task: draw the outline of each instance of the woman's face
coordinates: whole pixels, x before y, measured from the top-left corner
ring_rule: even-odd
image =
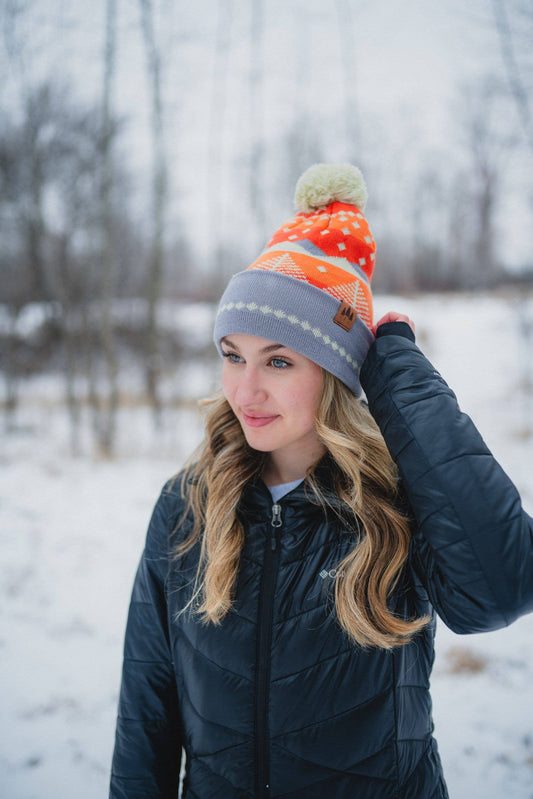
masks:
[[[306,469],[319,458],[324,449],[314,429],[315,412],[320,399],[322,387],[322,371],[320,367],[301,354],[267,339],[245,334],[234,334],[224,338],[221,343],[224,356],[222,379],[223,392],[240,423],[249,445],[256,450],[271,453],[280,468],[286,463],[293,466],[301,463],[301,474],[296,476],[304,476]]]

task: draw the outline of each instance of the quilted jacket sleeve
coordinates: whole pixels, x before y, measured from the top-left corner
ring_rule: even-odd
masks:
[[[533,610],[533,520],[524,511],[516,488],[491,454],[470,418],[460,411],[454,394],[413,342],[403,335],[394,334],[408,326],[389,322],[387,333],[376,339],[363,365],[361,379],[372,413],[380,428],[393,458],[398,464],[415,521],[412,545],[412,563],[438,614],[450,628],[459,633],[486,631],[508,625],[519,616]]]
[[[165,581],[167,570],[167,547],[170,494],[164,489],[154,510],[147,535],[146,545],[135,578],[128,617],[125,640],[123,669],[109,799],[177,799],[181,753],[181,741],[177,694],[170,650],[165,592]]]

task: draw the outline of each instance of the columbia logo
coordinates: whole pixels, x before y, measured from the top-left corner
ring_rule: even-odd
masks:
[[[338,575],[342,576],[343,572],[340,572],[336,569],[332,569],[328,570],[324,569],[318,575],[324,580],[328,578],[335,579]]]

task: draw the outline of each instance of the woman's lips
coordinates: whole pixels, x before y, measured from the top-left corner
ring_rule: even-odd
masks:
[[[265,426],[276,420],[278,417],[278,415],[266,416],[252,416],[247,414],[243,411],[243,419],[246,424],[251,427],[260,427]]]

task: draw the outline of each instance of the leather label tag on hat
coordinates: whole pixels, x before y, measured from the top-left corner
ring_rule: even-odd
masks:
[[[357,317],[357,313],[355,309],[345,301],[343,300],[333,320],[335,324],[339,325],[342,328],[347,331],[350,331]]]

